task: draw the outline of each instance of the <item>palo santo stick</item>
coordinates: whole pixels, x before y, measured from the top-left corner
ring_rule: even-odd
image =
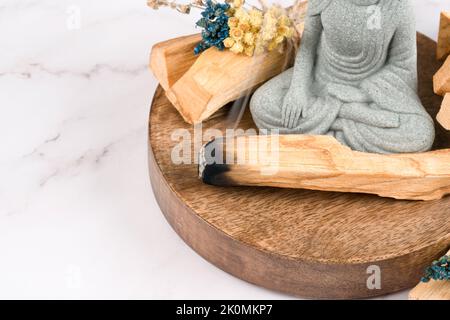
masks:
[[[197,34],[173,39],[159,43],[153,46],[150,58],[150,68],[165,91],[169,90],[172,85],[182,77],[189,68],[193,65],[197,58],[194,54],[194,48],[202,39],[200,34]]]
[[[357,152],[340,144],[331,136],[281,135],[260,135],[258,136],[243,136],[222,140],[214,140],[203,147],[200,152],[199,173],[201,179],[208,184],[220,186],[266,186],[286,188],[297,188],[328,191],[365,193],[398,199],[421,200],[430,200],[439,199],[450,192],[450,150],[436,151],[418,154],[381,155]]]
[[[441,12],[440,19],[440,24],[438,40],[437,47],[437,59],[440,60],[444,58],[448,55],[450,54],[450,11],[446,12]]]
[[[165,93],[167,97],[183,117],[185,121],[191,124],[199,123],[206,119],[226,104],[248,94],[269,79],[282,72],[291,62],[293,55],[293,50],[282,54],[276,50],[251,57],[233,53],[228,50],[220,51],[215,48],[210,48],[201,54],[190,70]]]
[[[410,300],[450,300],[450,281],[436,281],[432,280],[427,283],[420,283],[410,292],[409,297]],[[450,256],[450,251],[446,254]]]
[[[450,130],[450,93],[446,93],[446,94],[443,100],[439,113],[438,113],[436,118],[439,123],[447,130]]]
[[[434,92],[439,95],[444,96],[446,92],[450,92],[450,56],[449,56],[443,65],[434,76],[433,78]]]

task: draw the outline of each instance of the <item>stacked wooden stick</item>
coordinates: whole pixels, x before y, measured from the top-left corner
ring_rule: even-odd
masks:
[[[409,295],[409,300],[450,300],[450,281],[436,281],[432,280],[427,283],[421,283],[412,290]],[[450,255],[450,251],[449,251],[447,255]]]
[[[450,11],[448,12],[442,12],[441,15],[440,27],[437,51],[437,58],[440,60],[446,59],[441,69],[438,71],[434,77],[434,89],[435,93],[444,97],[441,109],[437,116],[437,120],[445,129],[450,130],[450,55]]]
[[[220,51],[215,48],[210,48],[197,57],[194,53],[194,48],[201,39],[201,35],[193,35],[162,42],[153,47],[150,59],[150,67],[156,77],[165,91],[167,97],[188,124],[195,124],[203,122],[228,103],[253,92],[257,87],[284,70],[292,63],[294,52],[293,48],[289,48],[283,53],[276,50],[252,57],[235,54],[229,51]]]
[[[444,96],[444,99],[440,111],[437,116],[437,120],[445,129],[450,130],[450,47],[450,12],[442,12],[441,16],[437,50],[437,59],[440,60],[446,59],[441,69],[436,74],[434,77],[434,89],[435,93]],[[409,295],[409,299],[414,300],[450,300],[450,281],[436,281],[432,280],[427,283],[421,283],[412,290]],[[450,251],[446,254],[450,256]]]

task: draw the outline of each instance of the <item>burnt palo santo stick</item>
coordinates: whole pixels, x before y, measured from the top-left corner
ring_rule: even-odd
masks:
[[[432,200],[439,199],[450,192],[450,149],[417,154],[404,154],[388,155],[372,154],[353,151],[337,142],[334,138],[326,136],[286,135],[261,135],[259,136],[244,136],[213,140],[202,147],[199,157],[199,175],[204,183],[219,186],[264,186],[286,188],[296,188],[327,191],[364,193],[405,200]]]

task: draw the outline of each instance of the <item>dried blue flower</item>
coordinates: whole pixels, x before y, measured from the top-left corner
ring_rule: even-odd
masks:
[[[223,42],[229,35],[228,17],[227,12],[230,8],[230,5],[226,3],[217,3],[211,0],[207,0],[205,9],[201,14],[202,18],[195,24],[202,29],[202,41],[195,47],[194,52],[197,55],[211,47],[215,47],[221,50],[225,49]]]
[[[444,280],[450,280],[450,256],[445,256],[436,261],[434,261],[430,267],[429,267],[425,270],[425,274],[421,281],[425,283],[429,282],[431,280],[441,281]]]

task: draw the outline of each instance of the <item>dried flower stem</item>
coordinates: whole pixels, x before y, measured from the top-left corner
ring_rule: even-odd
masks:
[[[147,5],[151,8],[155,10],[159,9],[161,7],[167,7],[179,11],[180,13],[189,14],[191,10],[191,8],[198,8],[203,10],[205,8],[204,4],[202,0],[195,0],[192,2],[187,4],[179,3],[175,2],[177,1],[159,0],[147,0]]]

